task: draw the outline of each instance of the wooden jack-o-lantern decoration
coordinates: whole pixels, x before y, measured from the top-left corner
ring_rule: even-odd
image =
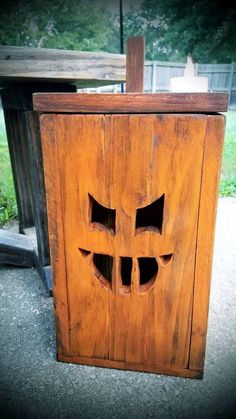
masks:
[[[127,293],[131,292],[131,284],[133,290],[141,292],[147,291],[154,283],[158,275],[159,265],[164,266],[169,263],[172,257],[172,253],[153,257],[148,254],[135,259],[135,252],[130,251],[134,256],[118,256],[114,261],[114,253],[113,251],[108,254],[101,253],[99,254],[87,249],[79,248],[82,255],[87,258],[90,267],[93,271],[95,275],[107,289],[114,291],[118,288],[118,292],[123,293]],[[135,235],[147,232],[154,232],[161,235],[163,222],[164,198],[164,194],[160,198],[145,207],[137,209],[134,215],[135,219]],[[92,228],[95,230],[107,231],[113,236],[113,240],[116,240],[116,225],[119,225],[119,221],[116,222],[116,210],[105,207],[99,203],[88,193],[89,207],[89,224],[88,228]],[[139,284],[135,283],[135,277],[132,281],[132,274],[136,275],[133,269],[134,264],[139,271],[137,279]],[[118,282],[117,287],[112,281]],[[124,224],[124,230],[128,227]],[[111,247],[115,249],[115,244]]]
[[[113,95],[91,94],[53,94],[35,96],[35,108],[44,113],[40,118],[48,208],[50,243],[53,271],[58,360],[116,368],[167,373],[197,378],[202,375],[204,359],[215,214],[220,163],[223,139],[224,117],[207,113],[227,109],[226,96],[219,94],[178,95],[174,94],[121,94]]]

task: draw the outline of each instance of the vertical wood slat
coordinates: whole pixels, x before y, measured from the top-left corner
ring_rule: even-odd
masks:
[[[61,190],[59,166],[58,147],[55,129],[55,115],[45,115],[40,116],[40,122],[42,147],[44,166],[47,206],[48,221],[50,248],[50,252],[52,260],[53,282],[53,292],[55,316],[57,335],[56,334],[58,355],[68,353],[70,349],[69,334],[69,326],[68,307],[66,275],[66,268],[64,248],[64,231],[62,213],[62,207]]]
[[[224,116],[216,115],[218,116],[208,116],[205,143],[205,147],[202,176],[202,182],[200,202],[198,226],[198,232],[196,254],[195,283],[194,287],[193,306],[192,333],[191,339],[189,369],[203,370],[204,364],[205,349],[210,290],[213,250],[216,214],[221,160],[224,135]]]
[[[39,127],[39,118],[37,112],[13,109],[5,109],[4,113],[5,117],[8,141],[11,160],[17,204],[19,220],[19,229],[20,233],[24,233],[27,228],[35,226],[36,230],[37,242],[36,246],[39,259],[41,265],[46,266],[50,264],[47,224],[46,205],[44,186],[44,179],[42,165],[42,157],[40,136]]]
[[[45,190],[44,179],[42,155],[42,149],[40,135],[39,120],[39,116],[37,112],[30,111],[28,112],[29,130],[29,134],[28,145],[30,154],[31,170],[32,183],[33,183],[32,193],[34,200],[34,222],[36,231],[38,254],[39,259],[42,266],[46,266],[50,265],[50,259],[48,235],[47,215]]]
[[[32,100],[32,95],[34,92],[57,91],[76,91],[75,87],[68,84],[58,84],[52,85],[44,83],[39,83],[33,84],[29,83],[24,86],[18,85],[11,87],[2,90],[1,94],[6,126],[7,135],[16,196],[19,220],[19,232],[29,235],[34,246],[36,257],[36,265],[44,280],[48,275],[46,272],[50,263],[47,223],[46,202],[44,180],[40,132],[39,125],[39,117],[38,113],[33,111]],[[46,285],[50,288],[50,284]]]
[[[144,88],[144,63],[145,45],[143,37],[130,37],[127,41],[127,47],[126,70],[126,89],[127,93],[136,92],[143,92]]]
[[[19,223],[19,229],[20,233],[23,233],[24,229],[34,225],[34,203],[32,193],[32,186],[30,172],[30,156],[28,146],[26,139],[28,134],[27,130],[29,129],[27,114],[24,110],[10,109],[4,109],[4,113],[9,150],[10,154],[11,164],[13,171],[13,177],[17,204]],[[3,99],[3,108],[5,104]]]

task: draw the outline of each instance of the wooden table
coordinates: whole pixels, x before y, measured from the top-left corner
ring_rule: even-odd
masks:
[[[51,290],[51,279],[50,258],[48,240],[47,218],[41,145],[38,112],[33,111],[32,100],[32,94],[38,92],[76,92],[77,88],[96,86],[124,82],[126,77],[126,55],[115,54],[31,48],[0,46],[0,76],[1,96],[5,119],[17,203],[19,222],[19,234],[9,233],[0,230],[0,263],[7,263],[29,267],[35,265],[46,283],[48,289]]]

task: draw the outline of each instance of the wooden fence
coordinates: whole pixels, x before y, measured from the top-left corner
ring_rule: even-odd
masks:
[[[236,64],[195,64],[195,75],[208,77],[209,83],[209,91],[215,92],[224,91],[229,92],[229,109],[236,110]],[[155,92],[162,91],[164,92],[169,90],[169,82],[171,77],[176,77],[183,76],[184,72],[185,64],[181,63],[176,63],[156,61],[145,61],[145,92]],[[96,89],[89,89],[89,91],[116,92],[120,91],[120,84],[107,87],[103,87]]]

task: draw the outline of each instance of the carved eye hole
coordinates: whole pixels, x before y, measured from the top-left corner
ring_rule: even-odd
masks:
[[[164,193],[161,197],[145,207],[138,209],[137,208],[136,217],[136,234],[137,234],[144,231],[155,231],[161,234],[162,234],[163,221],[164,203]]]
[[[108,230],[114,234],[115,234],[115,230],[116,212],[114,209],[107,208],[102,205],[99,203],[89,194],[90,206],[90,219],[91,223],[95,224],[97,228]]]

